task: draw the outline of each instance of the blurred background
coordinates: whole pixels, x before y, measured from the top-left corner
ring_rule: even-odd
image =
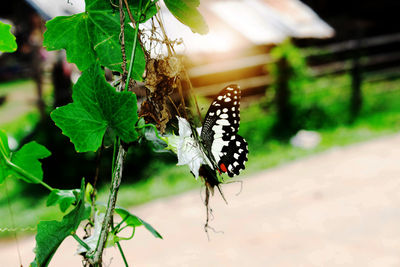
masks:
[[[399,1],[387,0],[376,1],[338,0],[254,0],[248,1],[228,0],[222,1],[202,0],[200,10],[211,30],[206,36],[191,33],[190,29],[176,21],[161,5],[166,32],[172,40],[179,40],[176,51],[181,55],[203,115],[214,96],[225,86],[232,83],[240,84],[242,91],[240,134],[249,142],[250,155],[243,177],[249,176],[262,170],[334,147],[346,145],[398,132],[400,127],[400,31],[398,20]],[[15,53],[0,53],[0,128],[7,132],[13,150],[34,139],[52,151],[52,156],[43,160],[44,180],[52,186],[59,188],[77,188],[83,176],[91,183],[99,164],[99,184],[100,198],[108,193],[107,187],[110,176],[112,148],[104,149],[102,158],[97,158],[95,153],[77,154],[69,140],[51,121],[49,114],[54,108],[71,102],[71,88],[79,76],[77,68],[66,61],[64,51],[48,52],[42,45],[45,22],[56,16],[73,14],[84,10],[83,0],[15,0],[3,5],[0,11],[0,20],[13,25],[12,30],[17,39],[18,49]],[[186,167],[176,167],[176,156],[166,153],[155,153],[148,142],[129,150],[119,202],[123,206],[130,206],[200,187],[200,183],[192,178]],[[41,186],[10,181],[0,186],[0,217],[10,219],[10,199],[15,219],[13,223],[7,219],[0,220],[0,237],[7,237],[14,233],[6,228],[24,229],[18,234],[33,233],[38,221],[63,216],[54,208],[44,208],[45,200]]]

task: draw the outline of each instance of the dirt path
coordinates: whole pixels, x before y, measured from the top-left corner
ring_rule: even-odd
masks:
[[[164,240],[155,239],[143,229],[138,229],[135,239],[122,244],[129,262],[136,266],[316,266],[400,266],[400,134],[365,143],[333,150],[260,173],[244,181],[243,191],[239,196],[235,195],[239,189],[239,183],[224,186],[224,191],[229,203],[227,207],[218,195],[212,199],[212,207],[214,211],[214,219],[211,223],[215,229],[223,231],[225,234],[212,234],[210,243],[203,230],[205,210],[197,190],[179,196],[159,200],[134,208],[133,212],[148,221],[163,234]],[[59,250],[50,266],[80,266],[80,258],[72,255],[75,249],[75,241],[69,238]],[[18,259],[14,243],[0,243],[0,266],[18,266]],[[33,257],[34,238],[28,238],[19,241],[24,267]],[[106,263],[113,257],[111,266],[124,266],[115,249],[108,249]]]
[[[0,106],[0,125],[2,125],[14,121],[19,117],[25,114],[30,111],[36,107],[36,100],[37,98],[35,88],[35,83],[31,81],[22,82],[17,85],[11,85],[12,91],[11,89],[7,92],[7,96],[6,101],[4,105]]]

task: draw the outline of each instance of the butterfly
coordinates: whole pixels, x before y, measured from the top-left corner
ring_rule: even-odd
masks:
[[[226,173],[231,177],[239,174],[241,170],[245,169],[245,163],[248,159],[248,145],[244,138],[238,134],[240,122],[240,106],[241,92],[238,85],[229,85],[222,90],[216,97],[211,104],[206,114],[203,125],[200,132],[200,144],[201,148],[211,164],[213,169],[217,170],[221,173]]]

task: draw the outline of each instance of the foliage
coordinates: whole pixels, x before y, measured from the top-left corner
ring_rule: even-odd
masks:
[[[81,221],[88,218],[90,214],[90,207],[85,206],[84,196],[85,188],[85,182],[83,178],[82,181],[80,192],[76,199],[77,203],[74,209],[69,213],[63,217],[62,221],[44,221],[39,223],[36,238],[36,245],[35,252],[36,256],[34,260],[31,264],[31,266],[48,266],[52,257],[64,239],[70,235],[74,234],[79,226]]]
[[[302,85],[301,93],[294,93],[292,96],[292,102],[297,108],[295,115],[294,113],[296,123],[298,128],[313,130],[324,128],[329,128],[338,126],[338,125],[347,123],[350,117],[350,113],[348,112],[351,81],[351,77],[346,74],[337,77],[333,76],[320,77],[319,79],[309,80]]]
[[[37,160],[45,158],[51,155],[50,151],[49,151],[44,147],[34,141],[24,145],[20,150],[13,154],[10,160],[12,164],[20,168],[13,167],[10,171],[10,175],[14,175],[19,178],[24,180],[25,182],[32,183],[38,183],[39,181],[33,178],[38,178],[39,180],[43,180],[43,172],[41,167],[41,163]],[[25,172],[31,173],[34,177],[26,177],[22,174]]]
[[[48,206],[59,204],[59,205],[61,212],[65,212],[71,205],[76,205],[76,202],[79,198],[80,190],[76,189],[70,190],[64,190],[54,189],[49,195],[46,204]]]
[[[291,77],[290,81],[291,85],[290,87],[294,90],[301,90],[303,87],[303,83],[304,83],[310,80],[310,75],[308,67],[306,62],[305,57],[302,53],[302,51],[293,44],[290,39],[287,39],[275,47],[270,51],[270,55],[272,59],[276,62],[282,59],[288,60],[288,65],[290,69],[291,73]],[[272,64],[267,67],[275,82],[282,71],[277,64]],[[275,87],[274,83],[271,84]]]
[[[349,105],[348,101],[350,94],[351,77],[347,74],[338,76],[328,76],[316,78],[312,78],[310,71],[306,63],[302,50],[293,45],[289,39],[271,50],[271,55],[276,63],[271,64],[267,67],[274,81],[271,87],[266,90],[266,103],[273,103],[273,105],[268,105],[274,107],[273,112],[279,113],[286,103],[288,116],[283,122],[285,129],[289,131],[288,138],[301,129],[318,129],[332,127],[348,122],[350,117],[347,111]],[[288,93],[283,101],[277,101],[277,97],[278,91],[283,91],[286,86]],[[286,61],[286,66],[282,67],[281,61]],[[276,120],[275,125],[280,124],[279,120]],[[281,126],[277,134],[281,134]],[[335,88],[331,87],[335,83]],[[331,88],[328,93],[327,88]]]
[[[301,96],[304,91],[304,85],[308,78],[308,70],[301,52],[291,42],[289,38],[281,44],[275,47],[271,51],[271,56],[274,60],[272,64],[268,65],[269,72],[273,80],[271,88],[268,88],[266,95],[268,102],[274,102],[274,107],[277,113],[277,119],[274,128],[275,135],[281,137],[285,138],[289,137],[298,130],[298,126],[297,122],[294,118],[294,113],[299,109],[293,101],[293,95]]]
[[[0,51],[5,52],[12,52],[16,51],[17,47],[15,37],[11,32],[11,25],[7,24],[4,23],[0,21]]]
[[[119,207],[118,206],[115,210],[116,213],[122,218],[124,223],[129,227],[135,228],[143,225],[148,231],[152,233],[154,237],[162,239],[162,236],[149,224],[143,220],[136,216],[132,214],[127,210],[123,208]]]
[[[100,146],[107,128],[111,128],[125,143],[134,142],[137,138],[137,133],[133,127],[138,119],[136,95],[130,92],[118,92],[106,82],[105,78],[98,65],[93,65],[84,72],[74,87],[72,97],[74,102],[65,106],[58,108],[52,112],[51,116],[57,126],[61,128],[64,134],[71,138],[71,142],[75,144],[76,151],[81,152],[96,151]]]
[[[4,131],[0,130],[0,149],[1,157],[0,162],[2,163],[0,167],[0,183],[4,181],[7,176],[12,176],[23,180],[29,183],[42,183],[43,173],[41,167],[41,163],[37,160],[45,158],[51,155],[51,154],[46,148],[35,142],[31,142],[23,146],[21,149],[14,153],[11,153],[8,144],[8,137]]]
[[[200,0],[164,0],[165,4],[172,14],[180,21],[191,28],[193,32],[198,32],[196,33],[204,34],[208,32],[208,27],[201,15],[197,10],[197,8],[200,4]]]
[[[10,161],[10,152],[8,144],[8,138],[4,131],[0,131],[0,150],[2,157],[0,162],[2,163],[0,166],[0,183],[2,183],[7,175],[8,173],[7,161]]]
[[[138,140],[141,128],[149,126],[138,122],[137,103],[136,95],[128,90],[132,83],[131,78],[135,81],[142,81],[146,63],[145,53],[139,38],[139,25],[153,17],[158,12],[157,1],[149,0],[129,1],[120,1],[86,0],[85,12],[69,16],[57,17],[46,23],[47,29],[44,35],[44,45],[49,50],[65,49],[68,60],[76,65],[83,73],[73,88],[72,103],[58,108],[51,113],[51,117],[54,122],[70,140],[74,144],[76,152],[96,151],[102,146],[106,131],[110,132],[114,148],[112,163],[112,188],[106,208],[96,201],[95,192],[91,185],[82,180],[80,189],[65,190],[53,188],[43,181],[43,171],[39,160],[48,157],[51,153],[44,147],[33,141],[25,145],[16,152],[11,152],[6,133],[0,130],[0,184],[7,177],[20,179],[28,183],[39,183],[50,191],[47,201],[47,206],[58,205],[62,213],[69,211],[61,220],[43,221],[38,224],[36,239],[35,258],[31,266],[48,266],[55,252],[66,237],[72,235],[84,249],[84,258],[93,265],[101,265],[101,256],[103,249],[102,238],[105,237],[109,245],[117,245],[125,261],[119,241],[133,238],[136,227],[143,226],[157,238],[163,238],[150,224],[122,208],[114,208],[122,172],[125,149],[121,144],[133,143]],[[168,0],[166,5],[176,18],[191,28],[193,32],[207,33],[207,27],[197,8],[199,1]],[[92,236],[90,245],[76,236],[76,231],[82,221],[87,219],[97,229]],[[0,49],[14,49],[8,25],[0,24],[0,36],[2,41]],[[105,80],[103,68],[107,68],[120,74],[121,79],[111,85]],[[124,228],[132,228],[132,236],[128,238],[118,236]],[[108,222],[117,214],[122,218],[116,226]],[[123,92],[122,84],[128,85]]]
[[[67,59],[71,62],[76,64],[79,69],[83,71],[89,68],[98,60],[100,64],[107,67],[112,70],[122,72],[122,58],[121,49],[119,41],[120,25],[119,14],[111,7],[110,2],[99,0],[86,0],[86,11],[79,14],[66,17],[57,17],[46,23],[47,30],[44,35],[44,41],[43,45],[49,50],[54,50],[65,49],[67,53]],[[135,58],[133,67],[135,70],[133,78],[140,81],[145,68],[145,60],[143,50],[138,42],[135,48]],[[128,24],[128,20],[125,20],[125,45],[128,47],[133,47],[134,36],[134,29]],[[127,49],[127,63],[129,66],[132,51]]]

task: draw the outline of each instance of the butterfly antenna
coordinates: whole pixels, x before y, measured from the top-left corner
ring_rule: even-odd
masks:
[[[225,183],[227,184],[236,183],[240,183],[240,190],[234,195],[238,196],[240,195],[243,189],[243,182],[242,180],[238,180],[236,181],[230,181]]]

